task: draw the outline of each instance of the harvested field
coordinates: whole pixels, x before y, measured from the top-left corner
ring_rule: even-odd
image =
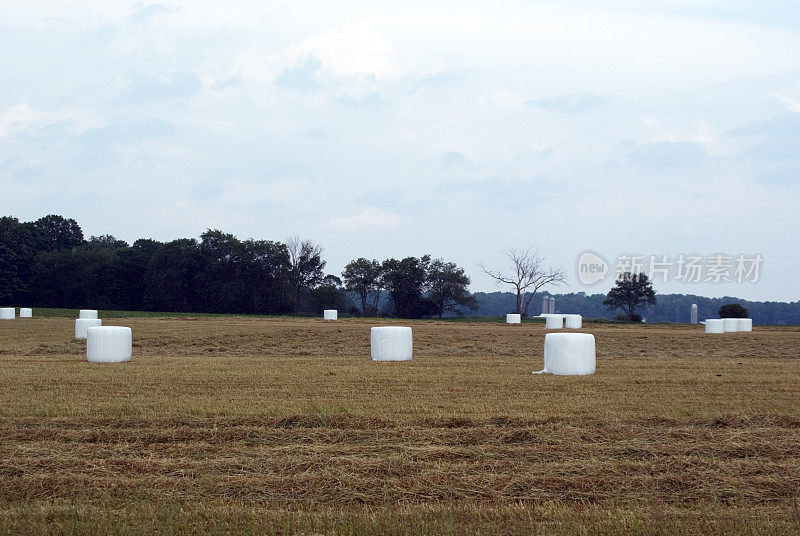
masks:
[[[86,363],[84,342],[72,339],[72,319],[44,318],[0,322],[0,533],[166,533],[211,532],[385,534],[537,533],[672,534],[677,533],[792,534],[800,532],[800,328],[756,327],[754,332],[706,336],[700,326],[586,324],[582,331],[596,334],[599,373],[588,377],[533,376],[530,372],[542,368],[544,326],[422,321],[401,322],[414,328],[414,360],[408,363],[373,363],[369,358],[369,327],[386,322],[347,320],[331,323],[310,319],[136,317],[105,322],[134,328],[134,360],[117,366]]]

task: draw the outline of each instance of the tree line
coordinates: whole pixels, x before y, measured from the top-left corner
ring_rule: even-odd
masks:
[[[21,222],[15,217],[0,217],[0,303],[51,307],[254,314],[316,314],[329,307],[349,314],[384,315],[413,318],[462,314],[477,308],[476,298],[466,290],[470,282],[463,269],[450,262],[428,256],[379,261],[360,258],[350,262],[340,276],[326,273],[322,247],[312,242],[294,237],[283,242],[251,239],[241,240],[231,234],[209,229],[197,239],[183,238],[165,242],[139,238],[132,245],[110,235],[92,236],[86,240],[77,221],[56,215],[49,215],[32,222]]]

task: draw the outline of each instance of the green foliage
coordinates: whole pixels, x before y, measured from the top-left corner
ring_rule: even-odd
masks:
[[[45,249],[49,251],[73,248],[82,245],[84,242],[82,230],[74,219],[67,219],[57,215],[47,215],[32,224],[40,232],[45,244]]]
[[[377,302],[380,296],[382,268],[381,264],[376,260],[368,260],[365,258],[359,258],[348,263],[342,273],[342,279],[347,290],[354,292],[359,296],[361,305],[361,316],[367,315],[367,306],[368,298],[372,295],[374,302],[373,308],[377,311]]]
[[[321,258],[322,247],[308,240],[301,240],[297,237],[292,237],[287,241],[286,248],[289,256],[290,264],[289,280],[291,289],[292,307],[293,312],[299,312],[304,293],[322,283],[324,276],[324,269],[326,262]]]
[[[473,311],[478,308],[478,302],[474,295],[470,294],[467,289],[470,279],[462,268],[451,262],[445,262],[440,259],[436,259],[429,265],[427,277],[429,289],[428,297],[433,303],[440,318],[446,313],[463,314],[462,309]]]
[[[646,274],[640,274],[622,273],[616,281],[615,287],[611,289],[607,295],[607,299],[602,303],[611,310],[621,309],[632,323],[637,315],[637,310],[645,310],[647,306],[656,304],[655,292]]]
[[[737,303],[729,303],[724,305],[719,309],[718,313],[720,318],[748,318],[749,314],[748,309]]]
[[[389,294],[393,307],[394,316],[405,318],[420,318],[433,315],[435,311],[435,304],[430,300],[423,297],[429,287],[427,275],[431,259],[429,255],[425,255],[421,258],[409,257],[400,260],[394,259],[386,259],[382,265],[382,279],[384,287]]]

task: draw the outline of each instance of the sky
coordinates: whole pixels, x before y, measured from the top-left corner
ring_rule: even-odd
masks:
[[[430,255],[458,263],[472,277],[472,291],[503,291],[479,268],[504,269],[506,248],[536,248],[549,264],[566,269],[568,284],[553,291],[607,292],[625,257],[665,258],[673,271],[655,281],[656,291],[783,301],[800,300],[800,250],[800,2],[696,0],[534,2],[408,1],[388,7],[379,2],[285,2],[205,1],[165,3],[56,0],[24,3],[0,1],[0,213],[28,221],[53,213],[78,220],[86,236],[110,234],[125,240],[197,237],[210,227],[246,238],[281,240],[296,235],[322,244],[328,272],[338,274],[350,259]],[[580,282],[577,260],[587,250],[608,262],[608,277],[588,286]],[[676,261],[681,255],[702,257],[701,281],[678,280]],[[719,256],[730,260],[730,283],[706,275],[711,261]],[[758,273],[737,282],[734,272],[738,255],[758,261]]]

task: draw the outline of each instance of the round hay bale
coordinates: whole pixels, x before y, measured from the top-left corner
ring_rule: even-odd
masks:
[[[11,307],[12,308],[0,308],[0,319],[15,319],[15,308]]]
[[[738,331],[743,332],[751,332],[753,323],[751,318],[738,318]]]
[[[723,319],[707,319],[705,322],[705,333],[725,333],[724,323]]]
[[[724,330],[726,332],[735,332],[739,331],[739,318],[725,318],[721,320],[723,320]]]
[[[87,339],[87,330],[92,327],[101,326],[103,321],[99,319],[76,319],[75,324],[75,339]]]
[[[572,329],[580,329],[582,326],[582,316],[577,314],[569,314],[565,316],[565,327]]]
[[[328,310],[324,310],[323,315],[324,320],[334,320],[332,321],[338,320],[338,310],[326,309]]]
[[[80,310],[79,313],[79,317],[77,318],[84,319],[97,319],[98,317],[98,311],[96,310]]]
[[[131,329],[127,327],[111,326],[98,326],[87,329],[87,360],[90,362],[103,362],[108,363],[125,362],[130,360],[132,353],[132,333]]]
[[[32,309],[30,308],[20,308],[19,318],[32,318]]]
[[[546,318],[546,326],[545,324],[546,329],[562,329],[564,326],[564,316],[556,314],[549,314]]]
[[[521,324],[521,315],[519,314],[507,314],[506,317],[506,323],[509,324]]]
[[[595,373],[596,363],[595,340],[594,335],[582,333],[554,333],[546,335],[544,345],[544,370],[540,372],[561,375],[587,375]]]
[[[408,327],[388,326],[390,327],[371,327],[371,356],[373,361],[404,361],[412,359],[413,340],[412,339],[412,329]]]

